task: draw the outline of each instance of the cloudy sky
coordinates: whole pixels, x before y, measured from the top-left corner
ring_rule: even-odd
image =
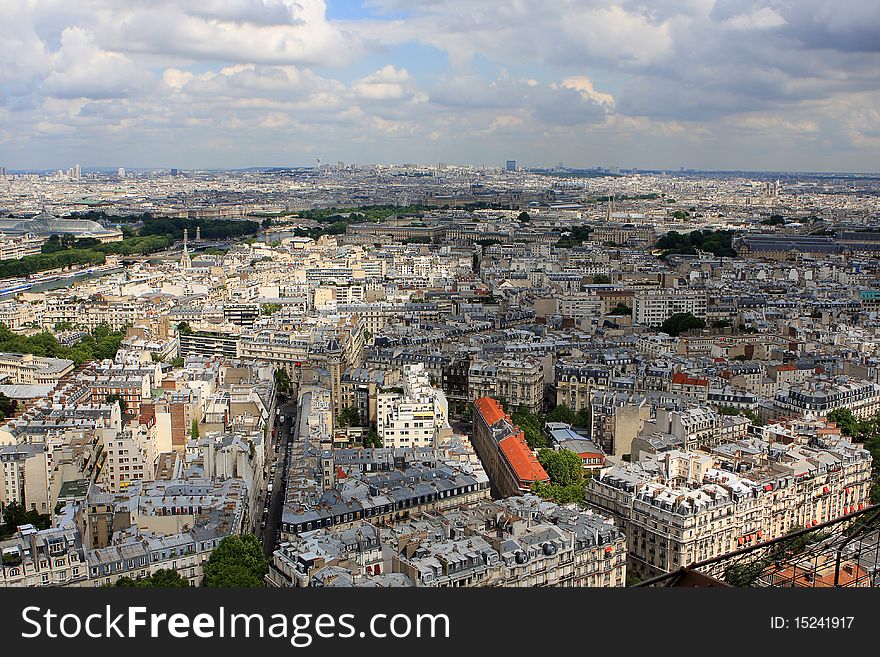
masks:
[[[880,2],[873,0],[81,0],[1,0],[0,5],[0,166],[23,168],[82,166],[228,167],[266,165],[308,165],[321,161],[502,164],[508,158],[527,165],[678,167],[733,169],[880,171]]]

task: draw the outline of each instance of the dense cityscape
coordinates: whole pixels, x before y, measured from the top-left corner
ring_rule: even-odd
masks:
[[[876,524],[852,537],[880,500],[880,233],[876,226],[880,178],[866,174],[526,167],[512,159],[494,166],[329,164],[232,170],[91,168],[0,170],[0,586],[541,587],[623,587],[694,576],[718,586],[877,586],[880,542]]]

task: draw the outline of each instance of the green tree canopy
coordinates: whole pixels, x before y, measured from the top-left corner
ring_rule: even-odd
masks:
[[[127,404],[125,400],[121,395],[116,393],[106,395],[105,402],[108,404],[118,403],[120,407],[121,412],[125,413],[127,409]]]
[[[577,422],[577,416],[571,408],[565,405],[557,405],[554,409],[545,415],[544,422],[560,422],[575,426]]]
[[[35,510],[26,510],[24,506],[16,502],[12,502],[5,505],[2,509],[4,524],[0,524],[0,538],[5,538],[14,534],[17,528],[22,525],[30,524],[34,525],[37,529],[48,529],[51,523],[51,516],[48,514],[41,514]]]
[[[181,576],[177,571],[170,569],[160,569],[148,577],[133,579],[129,577],[123,577],[116,581],[113,586],[121,588],[181,588],[190,586],[189,580]]]
[[[348,406],[342,408],[337,418],[337,423],[341,428],[354,427],[360,427],[362,422],[359,409],[354,406]]]
[[[736,257],[737,253],[732,247],[733,232],[722,230],[715,231],[707,230],[697,230],[687,233],[681,233],[677,231],[671,231],[660,237],[656,243],[656,247],[662,251],[663,256],[671,254],[684,254],[695,255],[698,250],[710,252],[717,257]]]
[[[538,451],[538,459],[550,478],[551,483],[563,486],[578,485],[583,482],[583,463],[580,457],[570,450],[556,450],[545,448]]]
[[[701,329],[706,327],[706,323],[703,319],[699,318],[688,312],[689,313],[677,313],[666,319],[661,326],[661,331],[673,336],[677,336],[681,333],[693,329]]]
[[[533,450],[547,446],[547,440],[542,431],[543,423],[543,419],[538,415],[529,411],[524,407],[520,406],[511,414],[511,420],[523,430],[524,436],[527,443]]]
[[[251,534],[225,536],[204,565],[205,578],[204,583],[206,587],[217,588],[257,588],[265,586],[264,578],[269,566],[257,537]]]
[[[371,447],[380,448],[382,447],[382,441],[376,430],[370,429],[365,435],[363,439],[363,446],[367,448]]]
[[[851,437],[858,435],[859,431],[859,423],[853,415],[850,409],[846,408],[838,408],[827,414],[826,419],[835,423],[844,435]]]
[[[283,394],[288,394],[291,390],[291,381],[289,375],[285,369],[281,368],[277,368],[274,372],[274,376],[275,384],[279,392]]]

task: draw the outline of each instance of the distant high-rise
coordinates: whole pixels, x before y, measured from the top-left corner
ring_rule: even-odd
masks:
[[[76,180],[79,180],[81,176],[81,169],[79,164],[76,164],[74,170],[74,176]]]
[[[118,168],[117,174],[119,178],[124,178],[126,174],[125,168],[123,167],[119,167],[121,168]]]
[[[179,172],[177,168],[172,168],[170,171],[170,175],[172,176],[176,176],[180,173]]]
[[[517,170],[516,161],[514,160],[510,160],[506,161],[506,170],[509,171],[515,171]]]

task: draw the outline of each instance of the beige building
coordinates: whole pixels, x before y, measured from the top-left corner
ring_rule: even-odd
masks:
[[[54,384],[74,369],[74,364],[72,360],[41,357],[28,354],[0,353],[0,376],[5,375],[8,379],[8,383],[15,384]]]
[[[468,373],[469,397],[471,401],[484,397],[506,400],[509,408],[515,409],[522,405],[532,412],[542,412],[544,405],[544,376],[542,363],[536,359],[523,357],[518,359],[504,358],[493,360],[476,359],[471,362]]]
[[[707,309],[707,297],[705,292],[665,289],[660,290],[643,290],[636,293],[633,298],[633,321],[638,324],[649,326],[658,326],[671,316],[678,313],[690,313],[699,318],[705,318]]]
[[[0,446],[0,515],[2,515],[2,508],[10,504],[18,504],[28,511],[34,510],[41,514],[51,513],[49,494],[49,473],[46,447],[42,444],[21,444]]]
[[[607,391],[597,391],[592,395],[591,414],[591,439],[608,454],[618,456],[631,453],[632,442],[640,433],[651,416],[651,406],[643,396]]]
[[[379,391],[377,398],[377,431],[384,447],[437,447],[443,437],[451,433],[448,417],[448,403],[443,391],[432,386],[425,368],[421,364],[405,365],[400,387]]]
[[[810,527],[846,515],[870,503],[871,456],[867,451],[843,438],[828,442],[826,448],[814,448],[796,443],[785,445],[776,442],[771,457],[767,443],[759,439],[724,444],[703,452],[672,451],[656,456],[656,460],[614,467],[587,482],[586,503],[618,518],[627,536],[630,573],[646,578],[710,558],[726,555],[742,547],[779,537],[795,529]]]

